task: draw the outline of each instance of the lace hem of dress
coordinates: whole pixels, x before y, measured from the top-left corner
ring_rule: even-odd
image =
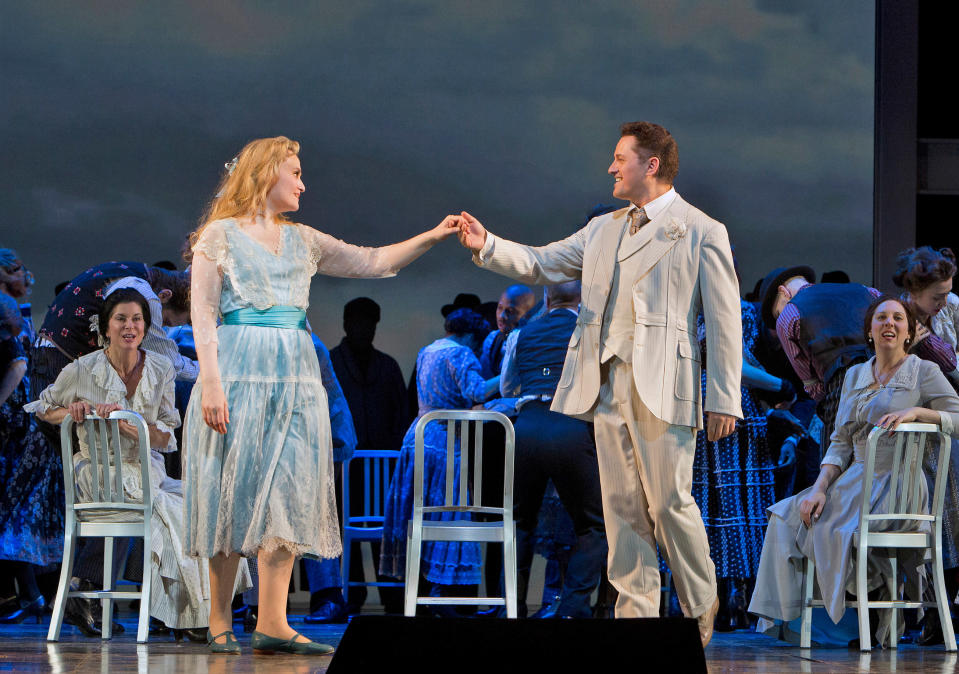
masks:
[[[320,557],[326,559],[334,559],[342,555],[342,544],[338,533],[334,536],[324,536],[319,546],[315,547],[304,543],[299,543],[277,536],[267,536],[254,545],[236,550],[232,546],[220,544],[215,548],[210,556],[211,558],[221,554],[225,556],[238,554],[246,558],[255,558],[259,551],[272,552],[279,550],[286,550],[297,557],[309,556]],[[190,556],[204,556],[191,550]]]

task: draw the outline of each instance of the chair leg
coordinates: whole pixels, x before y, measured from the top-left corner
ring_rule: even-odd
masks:
[[[957,650],[956,640],[949,608],[949,600],[947,596],[944,581],[943,558],[940,549],[936,549],[932,563],[934,588],[937,607],[940,618],[941,628],[943,633],[945,650],[953,653]]]
[[[811,638],[812,602],[814,589],[815,575],[815,565],[812,559],[806,558],[803,563],[804,567],[802,591],[802,599],[801,620],[800,643],[801,648],[811,648]]]
[[[891,567],[891,575],[887,582],[888,588],[892,602],[899,600],[899,582],[897,562],[896,549],[889,548],[888,551],[888,556]],[[896,649],[898,640],[898,609],[890,607],[889,634],[890,649]]]
[[[504,539],[503,543],[504,555],[504,579],[506,608],[507,618],[512,619],[517,618],[517,565],[516,542],[515,525],[512,521],[504,525]]]
[[[418,584],[420,572],[420,560],[422,541],[422,529],[417,529],[408,535],[406,556],[407,566],[404,611],[404,616],[411,617],[415,615],[418,593]]]
[[[114,586],[113,577],[113,556],[114,537],[106,537],[103,539],[104,555],[103,578],[103,586],[102,588],[104,592],[111,592]],[[102,620],[101,635],[102,639],[110,639],[112,635],[112,598],[106,595],[101,599],[102,609]],[[147,573],[147,569],[144,569],[144,573]]]
[[[59,641],[67,597],[69,592],[73,566],[76,539],[69,527],[65,533],[64,542],[63,557],[60,578],[47,637],[47,641]]]
[[[856,599],[859,623],[860,641],[860,650],[866,652],[871,651],[871,639],[869,619],[867,572],[867,562],[866,547],[861,545],[857,550],[857,560]]]
[[[341,557],[341,566],[342,592],[345,604],[349,603],[349,575],[351,558],[352,538],[344,534],[343,545],[343,551]]]
[[[152,591],[152,551],[149,544],[149,540],[145,535],[143,547],[143,574],[140,593],[140,602],[137,635],[137,643],[147,643],[149,636],[149,614]]]

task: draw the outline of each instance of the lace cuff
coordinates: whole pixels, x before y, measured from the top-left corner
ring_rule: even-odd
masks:
[[[154,425],[159,432],[169,434],[169,439],[165,447],[151,447],[156,451],[162,453],[171,453],[177,451],[178,448],[174,432],[174,429],[169,426],[158,418]]]

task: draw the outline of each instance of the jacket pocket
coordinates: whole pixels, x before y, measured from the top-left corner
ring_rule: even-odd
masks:
[[[689,342],[681,339],[678,343],[678,356],[676,366],[675,395],[678,400],[694,401],[698,400],[699,389],[701,385],[701,371],[698,351],[695,352]]]

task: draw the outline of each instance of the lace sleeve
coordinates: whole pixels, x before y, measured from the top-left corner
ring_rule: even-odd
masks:
[[[194,256],[191,271],[191,315],[195,344],[200,345],[216,343],[216,318],[218,313],[222,281],[223,268],[227,263],[228,254],[223,226],[215,222],[207,226],[198,242],[194,246]]]
[[[350,244],[304,225],[299,225],[299,230],[310,252],[311,261],[316,265],[316,271],[325,275],[350,278],[382,278],[396,276],[396,270],[391,267],[379,248],[363,247]]]

